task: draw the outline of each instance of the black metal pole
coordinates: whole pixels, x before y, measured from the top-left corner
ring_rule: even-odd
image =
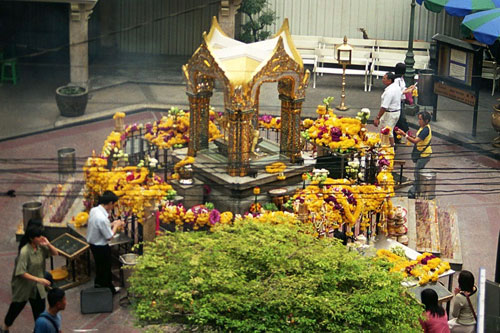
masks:
[[[415,63],[413,50],[414,28],[415,7],[416,5],[415,0],[412,0],[411,4],[410,25],[409,30],[408,45],[408,49],[405,60],[406,70],[404,77],[407,86],[414,85],[414,79],[415,71],[414,67],[413,67]]]
[[[472,134],[473,137],[476,137],[477,127],[478,108],[479,100],[479,91],[476,91],[476,92],[473,117]]]
[[[495,281],[496,283],[500,283],[500,230],[499,232],[499,236],[497,244],[497,251],[496,264]]]

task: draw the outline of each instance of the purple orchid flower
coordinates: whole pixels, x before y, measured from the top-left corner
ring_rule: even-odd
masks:
[[[210,212],[209,217],[209,221],[211,225],[214,225],[220,221],[220,216],[221,216],[220,212],[216,209],[214,209]]]

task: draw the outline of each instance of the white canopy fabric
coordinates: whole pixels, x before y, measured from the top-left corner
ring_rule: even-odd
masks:
[[[277,48],[280,39],[282,40],[285,51],[289,57],[303,67],[302,59],[295,48],[288,29],[288,21],[285,20],[282,27],[278,33],[268,40],[251,43],[247,44],[228,37],[222,30],[214,17],[210,31],[205,38],[207,46],[210,52],[231,83],[235,85],[248,83],[260,69],[266,65],[273,56]]]

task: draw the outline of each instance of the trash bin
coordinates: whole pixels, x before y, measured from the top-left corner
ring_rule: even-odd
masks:
[[[418,83],[418,105],[423,106],[433,106],[435,98],[434,90],[434,84],[433,79],[434,71],[429,69],[419,70]]]
[[[128,279],[132,273],[132,269],[126,269],[136,265],[138,257],[138,255],[134,253],[128,253],[119,256],[119,260],[121,264],[120,276],[121,280],[121,284],[128,289],[130,285],[130,283],[128,283]]]
[[[42,203],[35,201],[31,201],[33,202],[27,202],[22,205],[23,217],[23,222],[24,230],[26,230],[27,225],[30,219],[39,219],[41,220],[43,218],[42,213]]]
[[[436,176],[436,172],[431,171],[427,169],[421,169],[418,174],[418,186],[416,192],[417,196],[429,199],[435,199]]]
[[[75,154],[76,156],[75,149],[73,148],[62,148],[57,151],[58,157],[58,170],[60,174],[70,173],[74,173],[76,170],[76,159]]]

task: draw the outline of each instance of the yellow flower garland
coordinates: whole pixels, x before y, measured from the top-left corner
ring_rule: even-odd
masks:
[[[117,112],[113,115],[113,119],[115,120],[117,119],[121,119],[125,118],[126,114],[123,112]]]
[[[142,223],[145,216],[145,207],[151,206],[153,202],[158,202],[167,196],[167,192],[173,189],[172,186],[164,182],[158,177],[153,176],[148,178],[149,170],[146,168],[138,168],[133,166],[115,168],[111,171],[105,168],[106,160],[98,157],[91,157],[87,161],[83,169],[86,183],[86,198],[96,198],[107,190],[113,191],[120,198],[117,205],[120,215],[135,215],[138,219],[138,221]]]
[[[423,285],[431,281],[436,282],[441,274],[450,269],[449,263],[444,261],[437,257],[427,261],[426,265],[423,265],[421,261],[426,257],[432,255],[429,253],[424,253],[416,258],[418,260],[411,260],[411,261],[397,255],[389,250],[383,249],[379,249],[377,252],[377,257],[384,259],[394,264],[390,271],[396,273],[401,274],[404,278],[408,277],[408,270],[410,275],[418,279],[418,284]]]
[[[307,132],[309,139],[314,143],[318,145],[327,147],[333,150],[360,149],[370,148],[376,146],[381,140],[375,132],[374,135],[366,135],[365,131],[361,131],[364,127],[360,120],[355,118],[338,118],[333,111],[327,111],[325,106],[319,105],[317,111],[320,117],[314,121],[307,119],[303,121],[303,125]],[[334,135],[333,130],[336,128],[341,133],[340,137],[338,132]]]
[[[285,164],[282,162],[275,162],[271,164],[266,166],[265,169],[267,173],[283,173],[286,168],[286,164]]]

